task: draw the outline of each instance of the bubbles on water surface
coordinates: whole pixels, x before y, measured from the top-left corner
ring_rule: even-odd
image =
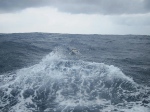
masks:
[[[1,82],[0,91],[0,110],[4,112],[80,112],[78,111],[85,112],[94,112],[127,111],[140,112],[141,109],[147,112],[149,111],[150,103],[150,93],[149,88],[145,88],[137,84],[130,78],[123,74],[120,69],[112,65],[110,66],[102,63],[88,62],[77,60],[68,59],[64,54],[63,51],[55,50],[42,59],[40,63],[30,67],[21,69],[14,73],[2,75],[0,78]]]

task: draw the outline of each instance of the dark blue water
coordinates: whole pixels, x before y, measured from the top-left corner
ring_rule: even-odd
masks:
[[[0,34],[0,112],[150,112],[150,36],[140,35],[89,35],[67,34],[32,33],[16,33],[14,34]]]

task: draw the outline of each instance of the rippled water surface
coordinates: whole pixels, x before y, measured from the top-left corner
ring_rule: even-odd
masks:
[[[150,112],[150,40],[150,36],[134,35],[88,35],[66,34],[29,33],[24,33],[20,34],[0,34],[0,112]]]

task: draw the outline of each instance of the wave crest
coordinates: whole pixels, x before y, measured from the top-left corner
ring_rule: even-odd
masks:
[[[122,73],[120,69],[112,65],[110,66],[103,63],[87,62],[79,60],[75,60],[69,59],[63,54],[70,53],[70,51],[65,52],[61,49],[55,49],[55,50],[42,59],[40,63],[30,67],[21,69],[16,71],[16,73],[6,74],[0,77],[1,82],[0,91],[0,109],[3,111],[12,111],[16,110],[20,112],[25,111],[29,112],[32,111],[42,111],[46,112],[53,111],[71,111],[76,110],[81,111],[85,110],[89,111],[96,110],[94,111],[103,110],[110,110],[112,111],[119,108],[123,110],[134,107],[134,105],[141,105],[142,102],[141,99],[145,95],[147,95],[146,97],[149,98],[147,94],[147,93],[140,91],[144,89],[137,84],[129,77]],[[147,105],[149,105],[149,99]],[[136,103],[129,103],[134,102]]]

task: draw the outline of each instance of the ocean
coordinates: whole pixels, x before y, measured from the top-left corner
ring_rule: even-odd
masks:
[[[35,33],[22,33],[0,34],[0,112],[150,112],[150,36],[146,35],[118,35],[78,34],[41,33]]]

